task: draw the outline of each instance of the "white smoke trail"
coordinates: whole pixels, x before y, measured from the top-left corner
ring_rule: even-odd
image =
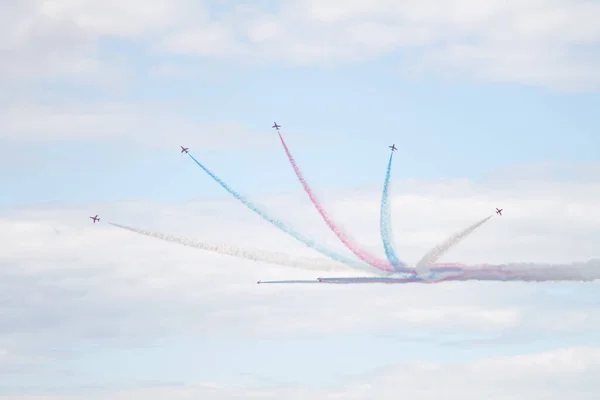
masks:
[[[569,264],[520,263],[515,263],[499,265],[489,265],[477,266],[466,269],[463,276],[450,280],[480,280],[519,281],[532,282],[569,281],[590,282],[600,279],[600,259],[592,259],[585,262],[573,262]]]
[[[437,245],[427,253],[423,257],[416,265],[416,269],[419,274],[424,274],[428,272],[430,267],[445,253],[452,247],[457,244],[489,220],[494,215],[490,215],[482,220],[453,235],[445,241]]]
[[[593,259],[586,262],[574,262],[570,264],[547,264],[517,263],[497,265],[464,266],[462,271],[439,273],[429,279],[424,279],[417,277],[332,277],[322,278],[318,280],[297,280],[261,281],[266,284],[292,284],[309,283],[344,284],[371,284],[375,283],[390,284],[440,284],[444,282],[461,281],[520,282],[592,282],[600,280],[600,259]]]
[[[135,228],[115,223],[109,222],[109,224],[119,228],[143,235],[159,239],[165,241],[203,250],[254,261],[267,263],[310,270],[329,271],[351,271],[352,269],[341,264],[335,264],[330,261],[304,257],[291,257],[285,254],[260,250],[244,249],[222,244],[210,244],[172,235]]]

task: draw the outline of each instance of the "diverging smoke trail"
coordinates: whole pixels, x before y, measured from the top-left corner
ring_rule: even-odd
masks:
[[[395,268],[388,262],[375,256],[360,248],[329,216],[316,197],[316,196],[309,186],[285,142],[281,134],[279,132],[279,137],[285,151],[288,159],[297,177],[311,201],[320,215],[327,225],[344,245],[355,255],[360,259],[370,265],[381,270],[387,271],[391,271]]]
[[[313,240],[307,239],[279,220],[270,216],[243,196],[231,188],[216,175],[188,153],[188,156],[202,169],[225,190],[251,210],[260,216],[265,220],[296,239],[298,241],[326,256],[336,261],[338,261],[352,267],[357,268],[371,272],[378,271],[367,265],[356,261],[334,252],[324,247],[319,245]]]
[[[439,244],[427,253],[425,255],[416,265],[416,269],[418,273],[424,273],[428,271],[429,267],[433,265],[438,259],[452,247],[457,244],[489,220],[493,216],[489,216],[468,227],[462,231],[455,234],[446,240],[446,241]]]
[[[328,271],[349,271],[351,268],[324,260],[315,259],[304,257],[291,257],[285,254],[281,253],[258,250],[247,249],[221,244],[211,244],[163,233],[144,230],[115,223],[109,222],[110,225],[139,234],[169,242],[224,255],[231,256],[248,260],[311,270]]]
[[[380,213],[380,233],[385,253],[388,260],[395,268],[403,267],[405,266],[398,258],[393,245],[393,238],[391,222],[391,207],[389,201],[389,184],[391,176],[391,170],[394,152],[392,152],[389,159],[386,172],[382,194]]]

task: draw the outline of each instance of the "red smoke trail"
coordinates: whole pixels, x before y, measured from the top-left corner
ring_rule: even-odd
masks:
[[[388,262],[361,249],[355,244],[352,241],[335,223],[328,215],[308,185],[280,133],[278,132],[279,137],[289,161],[293,168],[296,175],[313,204],[327,225],[347,248],[361,260],[376,268],[386,271],[394,271],[395,269],[393,265]],[[395,272],[415,272],[411,269],[402,268]]]

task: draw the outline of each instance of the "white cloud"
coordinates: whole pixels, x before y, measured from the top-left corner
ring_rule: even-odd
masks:
[[[569,347],[540,353],[492,358],[468,362],[416,362],[402,363],[373,371],[369,374],[354,377],[354,382],[345,382],[332,387],[321,388],[309,387],[296,384],[278,389],[269,387],[263,388],[216,384],[211,382],[204,382],[193,385],[169,385],[108,391],[98,390],[88,391],[84,397],[76,395],[56,397],[44,395],[44,399],[64,398],[71,399],[158,399],[162,398],[224,400],[246,398],[273,399],[278,398],[299,399],[396,399],[401,396],[417,400],[432,400],[441,398],[473,400],[484,398],[492,400],[518,399],[527,400],[550,400],[568,398],[578,400],[592,400],[598,397],[597,375],[600,371],[600,348]],[[29,396],[15,396],[10,398],[15,400],[38,399],[43,397]]]
[[[595,22],[600,15],[600,8],[596,3],[563,1],[543,2],[535,0],[501,2],[497,1],[479,2],[462,0],[444,1],[374,1],[359,0],[351,1],[329,0],[323,1],[299,0],[282,3],[278,12],[244,8],[230,11],[221,18],[194,28],[184,29],[163,42],[161,47],[184,53],[212,56],[242,57],[245,61],[286,60],[294,64],[334,63],[370,59],[397,51],[405,51],[405,59],[410,60],[404,69],[421,72],[429,70],[442,75],[455,74],[480,79],[541,85],[562,89],[597,89],[600,82],[598,71],[600,60],[595,50],[600,44],[600,29]]]
[[[0,369],[20,368],[35,377],[36,368],[61,356],[44,349],[85,348],[86,343],[101,347],[149,344],[171,337],[299,338],[307,335],[322,337],[362,333],[421,337],[427,332],[439,332],[434,341],[445,341],[443,333],[471,340],[483,336],[511,335],[533,343],[540,337],[574,337],[600,328],[600,311],[584,295],[585,290],[598,284],[534,284],[474,282],[427,285],[390,285],[334,286],[324,285],[278,286],[255,285],[258,279],[312,279],[328,273],[256,263],[199,251],[122,231],[105,224],[110,221],[192,237],[198,240],[316,256],[235,202],[192,201],[184,205],[136,202],[48,208],[4,210],[0,224],[0,349],[5,349]],[[490,262],[522,261],[543,262],[579,261],[598,256],[595,240],[600,232],[600,215],[591,213],[587,220],[570,216],[569,209],[592,210],[600,193],[593,185],[540,184],[527,190],[491,189],[460,181],[454,190],[450,182],[440,184],[412,183],[394,197],[394,228],[402,259],[416,260],[439,239],[483,216],[496,206],[495,196],[511,194],[511,202],[504,204],[505,217],[495,219],[451,252],[445,259]],[[538,355],[446,364],[423,355],[422,364],[406,364],[354,379],[337,388],[319,389],[309,386],[290,389],[214,388],[156,388],[126,393],[131,396],[197,396],[216,399],[245,396],[299,398],[325,398],[333,392],[347,398],[389,398],[403,394],[426,400],[450,392],[470,400],[489,393],[499,398],[541,398],[550,387],[555,398],[593,398],[586,392],[576,392],[572,384],[591,385],[588,376],[597,378],[598,358],[596,349],[569,349]],[[356,197],[332,196],[329,205],[350,232],[356,232],[357,240],[380,252],[376,218],[378,195],[368,193]],[[276,216],[286,215],[300,230],[341,249],[303,196],[283,196],[273,199],[263,199]],[[555,298],[545,290],[554,287],[574,288],[580,294]],[[93,226],[86,217],[99,212],[102,222]],[[538,205],[543,203],[550,212],[542,219]],[[563,381],[555,379],[557,363],[565,377]],[[125,396],[111,392],[98,398]],[[533,243],[525,240],[533,234],[537,237]],[[346,276],[363,273],[340,273]]]
[[[0,4],[0,49],[3,61],[0,65],[0,79],[4,84],[9,83],[16,78],[28,80],[34,77],[68,77],[72,79],[94,76],[102,69],[102,64],[98,57],[95,38],[80,29],[72,20],[57,18],[45,12],[41,1],[27,0],[16,2],[8,0],[2,0]]]
[[[219,123],[210,123],[192,118],[170,110],[159,105],[144,105],[128,103],[64,104],[59,103],[49,104],[15,103],[0,110],[0,138],[12,143],[46,143],[68,141],[80,142],[90,140],[108,141],[118,140],[125,145],[133,143],[149,146],[177,146],[181,144],[188,146],[201,146],[205,148],[235,148],[236,146],[251,147],[263,145],[270,136],[258,134],[235,122]]]
[[[37,3],[42,13],[54,19],[71,21],[83,31],[99,36],[125,37],[136,38],[148,34],[153,34],[172,27],[176,24],[191,18],[189,15],[195,12],[202,12],[203,8],[188,0],[171,1],[167,0],[155,0],[149,1],[134,0],[126,2],[115,0],[109,0],[101,3],[91,0],[62,0],[58,1],[42,1]]]
[[[95,81],[112,68],[99,52],[99,40],[109,38],[150,47],[159,53],[172,52],[211,57],[223,57],[248,63],[283,62],[299,65],[328,64],[377,58],[384,55],[402,51],[404,71],[465,77],[477,79],[538,85],[560,89],[596,90],[600,84],[598,47],[600,43],[600,28],[596,22],[600,16],[600,6],[595,2],[559,0],[548,1],[530,0],[523,1],[421,0],[391,1],[295,0],[247,5],[183,0],[163,0],[119,2],[114,0],[104,2],[64,0],[60,1],[33,0],[16,2],[6,0],[0,3],[0,25],[3,33],[0,46],[6,56],[0,72],[6,77],[40,75],[45,76],[94,77]]]

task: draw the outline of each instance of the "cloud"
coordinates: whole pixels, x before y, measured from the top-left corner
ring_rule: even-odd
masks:
[[[158,105],[146,105],[131,103],[100,103],[78,104],[56,102],[52,104],[16,103],[6,107],[0,113],[0,137],[12,144],[40,144],[58,142],[82,142],[90,140],[107,142],[116,140],[125,145],[133,143],[138,145],[162,147],[180,143],[189,146],[202,145],[203,149],[212,148],[230,148],[259,146],[266,143],[267,136],[254,133],[244,126],[236,122],[212,123],[198,120]]]
[[[103,69],[103,64],[98,55],[95,38],[84,31],[71,20],[58,17],[49,13],[45,7],[54,3],[32,0],[26,0],[18,2],[3,0],[0,4],[0,49],[3,61],[0,67],[0,81],[4,84],[11,84],[14,79],[24,84],[33,78],[63,78],[67,77],[71,80],[94,77]]]
[[[167,397],[178,399],[202,398],[212,400],[224,400],[244,398],[329,399],[333,398],[346,399],[394,399],[400,396],[409,396],[413,399],[432,400],[443,397],[470,400],[485,398],[493,400],[516,399],[531,400],[571,398],[578,400],[596,399],[596,379],[600,369],[600,348],[571,347],[549,351],[516,356],[497,357],[467,362],[410,362],[387,366],[363,375],[353,377],[355,381],[338,384],[333,387],[318,388],[295,384],[281,388],[263,387],[247,387],[243,385],[223,385],[211,382],[205,382],[188,385],[158,385],[145,388],[125,388],[113,390],[87,390],[85,397],[76,395],[59,397],[73,399],[159,399]],[[14,400],[36,399],[41,397],[15,396]],[[55,397],[43,397],[50,400]]]
[[[0,0],[0,51],[4,60],[0,67],[0,84],[7,86],[18,84],[22,86],[49,81],[84,83],[114,90],[127,83],[124,79],[131,71],[123,61],[127,56],[122,52],[114,50],[115,46],[126,45],[141,46],[176,27],[185,27],[207,12],[201,3],[185,0],[166,1],[162,0],[120,2],[112,0],[100,3],[86,0],[81,1],[63,0],[58,1],[26,0],[15,2],[8,0]]]
[[[501,168],[487,174],[483,179],[487,182],[492,182],[496,185],[503,185],[507,186],[514,185],[516,181],[529,184],[530,183],[536,184],[541,181],[568,183],[574,184],[578,186],[582,183],[592,184],[600,182],[600,163],[596,162],[578,162],[574,163],[558,162],[544,162],[546,163],[526,164],[515,164]]]
[[[187,0],[170,1],[166,0],[154,0],[148,1],[135,0],[124,3],[116,0],[109,0],[102,3],[98,3],[92,0],[63,0],[56,2],[37,2],[45,14],[55,19],[71,21],[81,30],[97,36],[103,36],[129,38],[135,38],[169,29],[176,24],[192,19],[189,13],[201,12],[205,9],[201,6],[194,6],[194,2]]]
[[[432,338],[431,347],[457,336],[465,340],[507,335],[533,345],[542,338],[565,337],[570,340],[600,328],[600,311],[587,292],[594,292],[597,283],[530,284],[522,283],[464,282],[431,285],[299,286],[256,286],[258,279],[315,279],[318,275],[331,276],[331,272],[321,272],[259,263],[218,255],[145,237],[104,224],[112,221],[211,242],[319,257],[233,201],[220,202],[197,200],[182,204],[128,202],[4,210],[0,216],[0,328],[1,370],[19,370],[34,381],[39,371],[65,359],[65,350],[85,358],[90,345],[101,348],[152,346],[169,339],[206,340],[225,337],[241,340],[319,338],[380,334]],[[505,217],[496,218],[446,256],[447,260],[471,262],[541,262],[581,261],[598,256],[596,241],[600,227],[600,215],[592,212],[599,194],[597,186],[541,183],[524,188],[499,189],[463,181],[438,183],[412,182],[393,187],[393,221],[402,259],[416,260],[440,239],[476,220],[496,206],[496,196],[505,196]],[[418,363],[393,366],[366,376],[355,376],[342,385],[324,390],[308,384],[279,389],[240,387],[218,382],[215,388],[123,388],[130,396],[198,396],[216,399],[249,395],[324,398],[337,393],[342,398],[385,398],[402,392],[428,399],[453,390],[464,398],[479,398],[487,390],[499,399],[518,394],[536,399],[554,384],[556,399],[574,391],[572,383],[590,384],[586,374],[597,374],[597,349],[549,349],[549,353],[527,356],[472,360],[449,364],[431,355],[423,355]],[[342,193],[329,196],[327,204],[359,241],[381,253],[377,227],[378,194],[367,192],[351,198]],[[277,216],[284,216],[300,230],[332,246],[342,247],[312,210],[303,193],[260,199]],[[105,378],[107,393],[95,394],[115,398],[121,395],[110,387],[115,379]],[[568,296],[553,295],[546,291],[554,287],[576,292]],[[552,368],[559,364],[566,380],[559,382]],[[99,212],[102,222],[94,225],[86,217]],[[77,385],[62,380],[60,391],[74,389]],[[579,218],[569,213],[574,206],[589,218]],[[479,343],[478,348],[504,345]],[[50,389],[42,384],[39,391],[48,394]],[[345,277],[363,273],[346,272]],[[65,377],[57,372],[58,382]]]
[[[380,1],[300,0],[282,3],[277,11],[265,10],[258,7],[235,7],[219,19],[212,19],[197,27],[186,28],[162,41],[160,48],[181,53],[236,58],[258,62],[277,60],[297,65],[329,64],[372,59],[401,51],[405,60],[404,70],[415,73],[432,72],[437,74],[504,82],[513,82],[544,86],[562,90],[573,89],[586,90],[598,88],[600,59],[595,50],[600,43],[600,30],[595,21],[600,12],[600,7],[596,3],[563,1],[541,2],[536,0],[501,2],[497,1],[477,2],[462,0],[442,1]]]
[[[120,2],[65,1],[55,2],[30,0],[21,2],[2,1],[1,6],[2,37],[0,47],[6,55],[1,72],[4,77],[57,76],[96,80],[102,76],[122,68],[102,52],[104,39],[141,46],[158,56],[177,53],[195,56],[226,59],[247,64],[282,63],[289,65],[331,65],[377,59],[385,55],[401,54],[403,62],[399,74],[431,74],[446,77],[529,84],[564,90],[597,90],[600,84],[598,47],[600,43],[600,29],[596,22],[600,13],[600,6],[594,2],[558,0],[495,1],[477,2],[466,0],[343,1],[339,0],[302,0],[223,5],[208,1],[200,3],[187,0],[163,0]]]

